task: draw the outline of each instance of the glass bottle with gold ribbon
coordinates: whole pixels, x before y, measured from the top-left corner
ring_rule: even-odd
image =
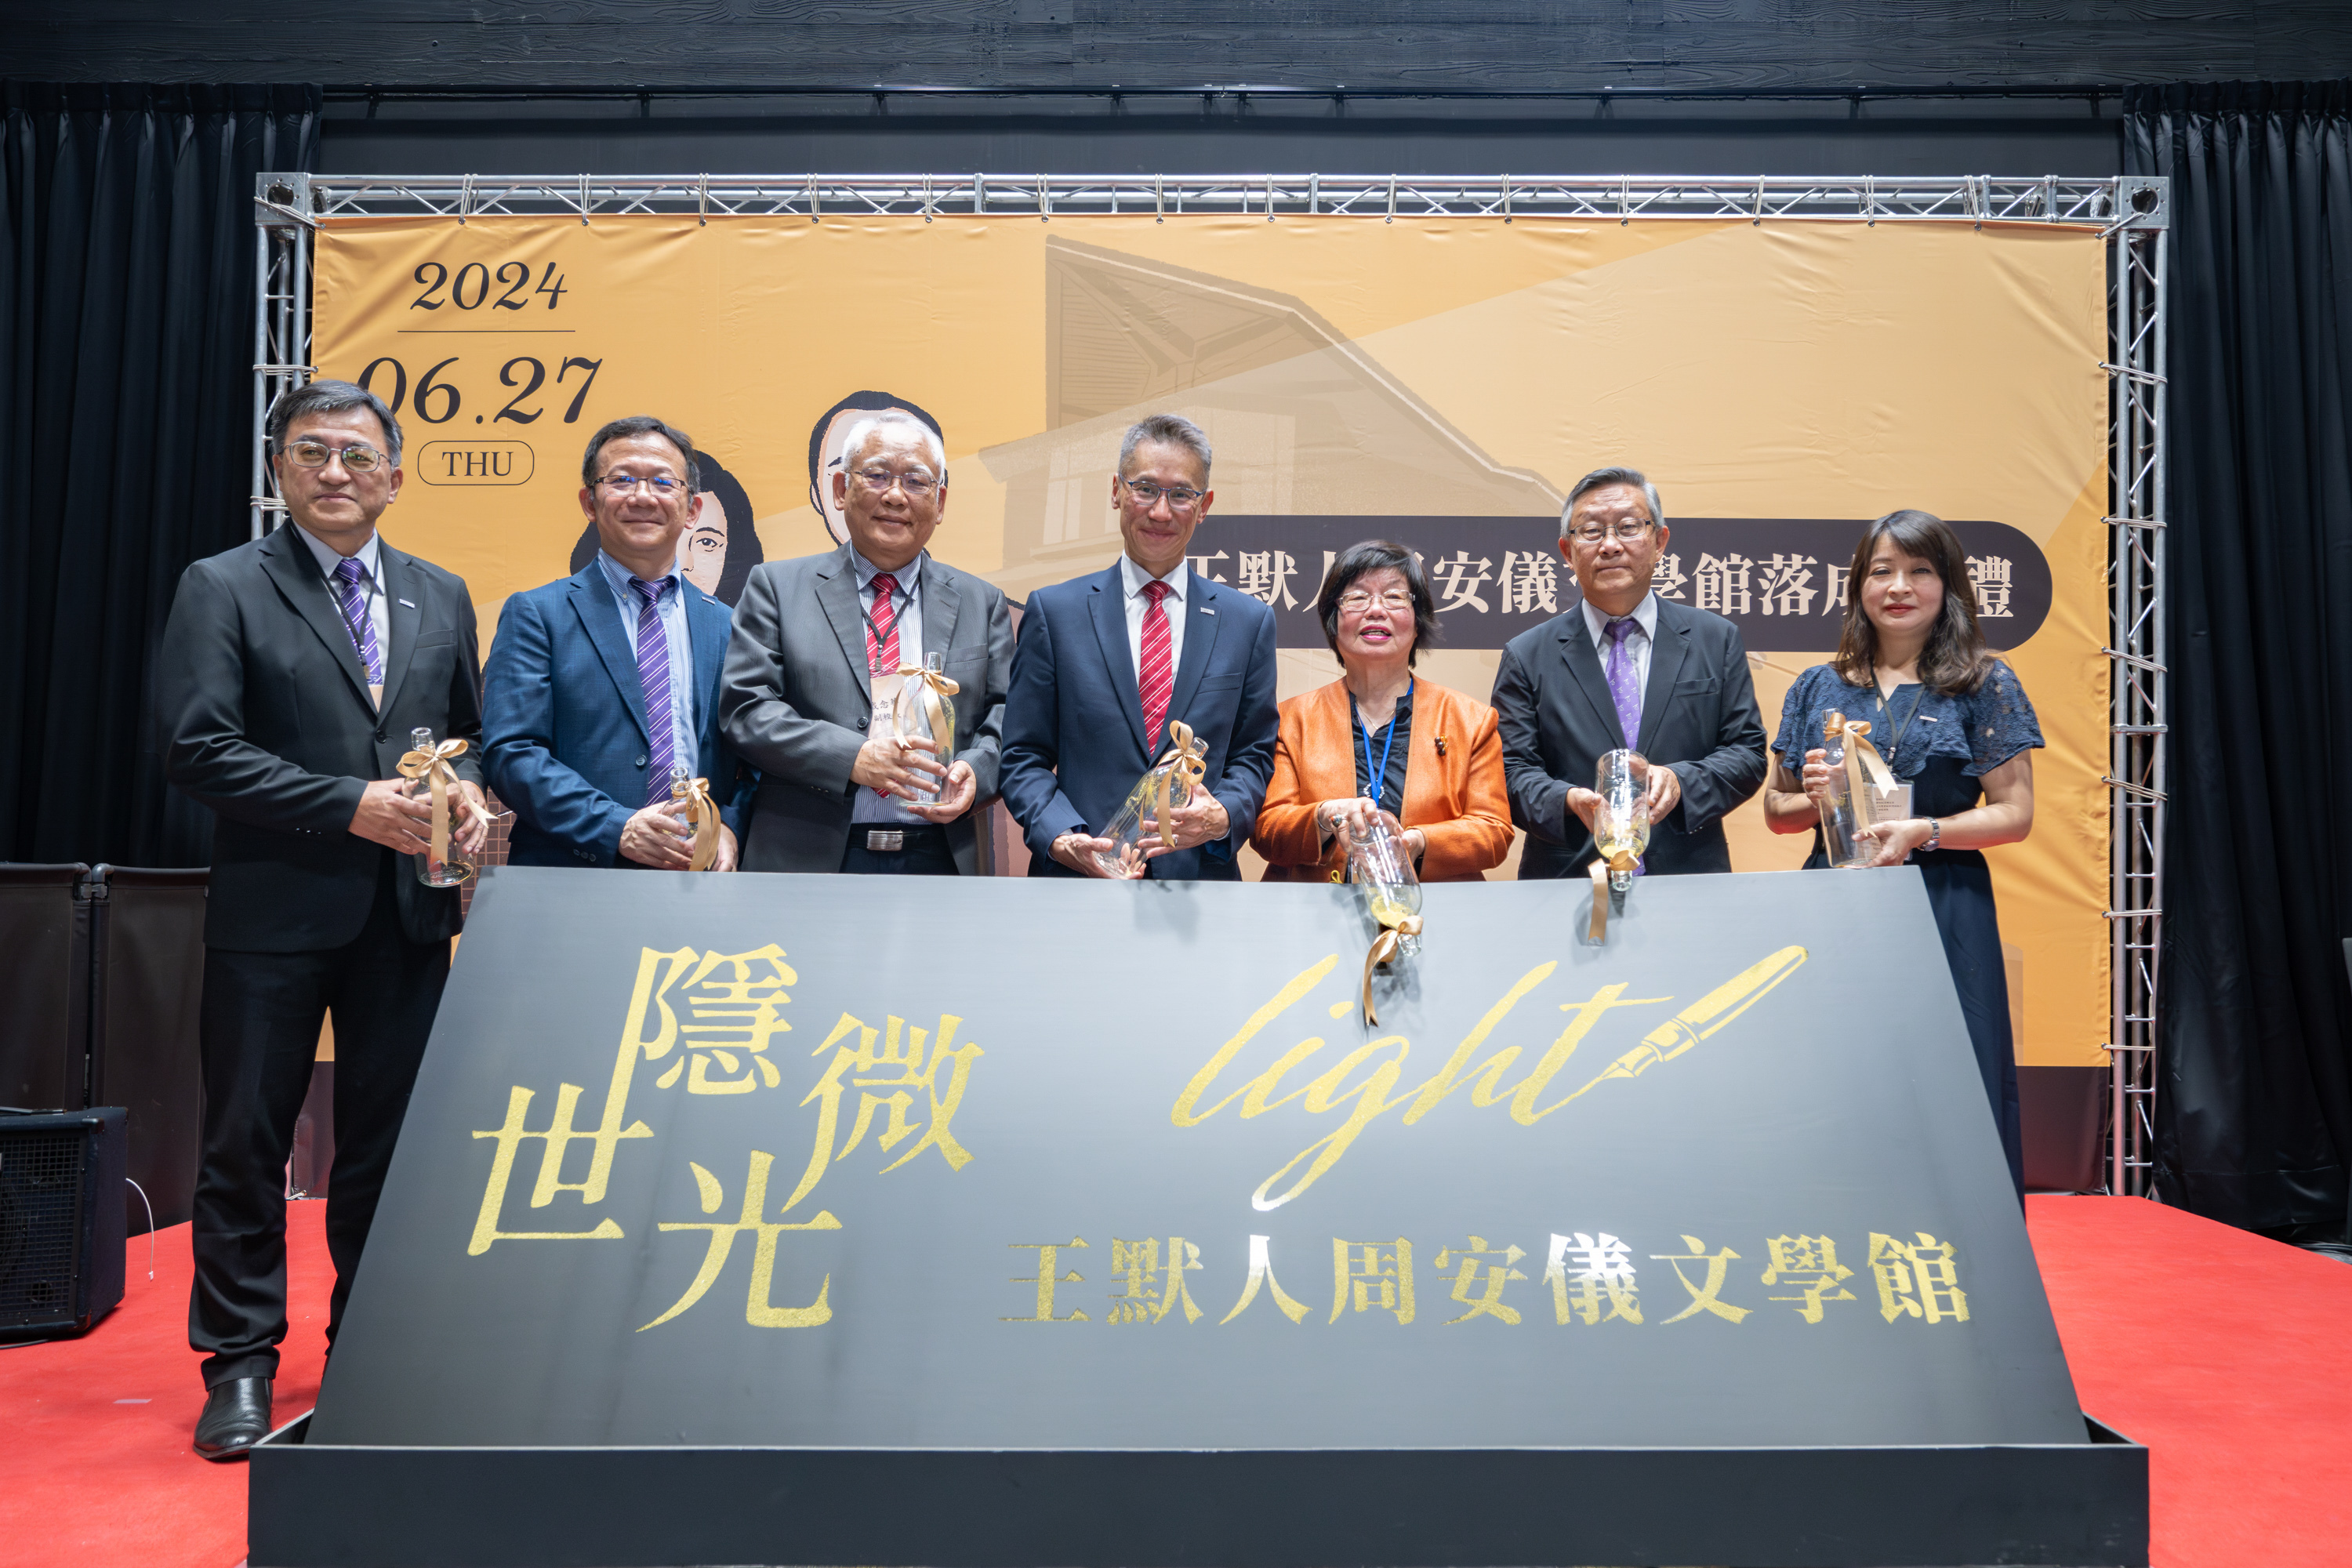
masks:
[[[436,889],[457,887],[474,878],[476,867],[460,847],[460,812],[465,808],[452,761],[468,749],[466,740],[453,739],[436,744],[431,729],[420,726],[411,731],[412,750],[401,759],[397,769],[408,781],[411,798],[423,795],[430,804],[428,849],[415,856],[417,878],[425,886]]]
[[[716,858],[719,844],[720,816],[715,802],[709,792],[708,779],[693,776],[683,763],[671,764],[670,795],[680,837],[687,840],[689,849],[689,870],[698,872],[709,869]]]
[[[927,651],[922,668],[907,667],[898,671],[903,680],[893,706],[893,722],[898,737],[933,741],[935,748],[931,754],[944,771],[955,756],[956,710],[952,697],[961,690],[959,683],[944,676],[941,654]],[[945,784],[943,773],[939,784],[926,790],[918,786],[909,798],[915,804],[934,804],[943,795]]]
[[[1597,762],[1594,788],[1601,800],[1594,814],[1593,829],[1596,853],[1607,867],[1611,891],[1621,897],[1628,892],[1648,847],[1652,827],[1648,801],[1650,763],[1639,752],[1621,748],[1603,754]]]
[[[1364,968],[1361,1005],[1367,1025],[1378,1025],[1371,994],[1373,973],[1398,958],[1416,957],[1421,948],[1423,891],[1408,845],[1378,812],[1366,809],[1349,828],[1348,872],[1377,929]]]
[[[1846,868],[1871,867],[1880,850],[1876,842],[1856,837],[1862,830],[1907,818],[1911,814],[1912,785],[1898,780],[1868,738],[1873,727],[1866,721],[1849,720],[1838,710],[1829,710],[1823,719],[1824,761],[1832,771],[1829,790],[1819,805],[1824,851],[1832,867]]]
[[[1171,808],[1186,805],[1205,779],[1205,750],[1187,723],[1172,720],[1167,724],[1171,743],[1155,764],[1138,781],[1112,822],[1096,836],[1110,841],[1110,850],[1097,853],[1097,863],[1115,875],[1130,875],[1147,849],[1167,841],[1167,820]]]

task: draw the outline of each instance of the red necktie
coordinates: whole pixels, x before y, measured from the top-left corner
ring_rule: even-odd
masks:
[[[1148,756],[1157,757],[1172,688],[1172,665],[1171,631],[1163,602],[1172,590],[1165,582],[1148,582],[1143,590],[1150,601],[1142,619],[1140,633],[1140,663],[1139,681]]]
[[[894,599],[898,584],[892,573],[877,573],[871,583],[874,593],[873,612],[867,623],[869,671],[896,673],[901,665]],[[889,790],[876,787],[876,795],[889,799]]]
[[[877,573],[872,580],[874,597],[873,611],[867,626],[867,640],[870,671],[895,673],[899,668],[900,659],[894,598],[898,584],[892,573]]]

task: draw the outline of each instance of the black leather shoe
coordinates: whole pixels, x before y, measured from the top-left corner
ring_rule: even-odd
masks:
[[[217,1461],[241,1458],[270,1431],[272,1384],[268,1378],[250,1377],[229,1380],[211,1390],[194,1434],[194,1451],[206,1459]]]

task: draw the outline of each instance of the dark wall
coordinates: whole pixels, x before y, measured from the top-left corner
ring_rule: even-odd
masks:
[[[824,99],[799,96],[499,102],[393,99],[330,102],[320,126],[322,173],[592,172],[607,174],[800,171],[1109,174],[1328,173],[1333,174],[2043,174],[2105,175],[2121,172],[2119,99],[1588,101],[1584,100],[1158,99]]]
[[[326,8],[283,0],[8,0],[6,74],[22,79],[496,84],[872,84],[938,81],[979,86],[1237,83],[1436,89],[1660,86],[1759,90],[1816,86],[2103,82],[2325,76],[2342,65],[2346,36],[2341,0],[545,0],[528,5],[449,0]]]
[[[2341,0],[553,0],[528,6],[440,0],[327,12],[281,0],[87,0],[72,6],[7,0],[5,75],[24,80],[314,81],[329,88],[320,166],[324,172],[909,172],[1204,173],[2113,174],[2121,168],[2115,97],[1920,97],[1920,88],[1975,91],[2155,81],[2311,77],[2352,68],[2352,23]],[[878,86],[1044,90],[949,99],[866,92]],[[1883,96],[1659,100],[1647,93],[1849,93],[1866,86]],[[479,94],[520,88],[602,92],[602,99],[485,100]],[[1139,97],[1135,90],[1213,84],[1302,91]],[[1460,94],[1599,92],[1617,99],[1470,99]],[[1126,98],[1050,96],[1118,85]],[[785,87],[835,89],[845,97],[777,92]]]

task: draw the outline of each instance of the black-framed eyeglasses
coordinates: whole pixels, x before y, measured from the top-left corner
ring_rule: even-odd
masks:
[[[684,481],[665,475],[645,476],[632,476],[615,473],[601,476],[596,482],[614,497],[629,495],[641,487],[649,487],[658,499],[668,499],[685,494],[687,487]]]
[[[309,439],[299,439],[286,444],[284,453],[295,466],[306,468],[323,468],[331,459],[340,457],[346,469],[354,473],[369,473],[389,461],[386,455],[371,446],[357,443],[335,448],[325,442]]]
[[[1164,487],[1150,479],[1128,479],[1122,477],[1119,481],[1147,511],[1165,497],[1172,511],[1181,513],[1191,511],[1202,498],[1202,491],[1181,486]]]
[[[1629,542],[1643,539],[1655,525],[1648,521],[1622,522],[1609,525],[1591,524],[1570,530],[1569,536],[1589,545],[1599,544],[1610,539]]]
[[[876,468],[857,470],[856,477],[864,487],[877,495],[886,494],[895,486],[902,489],[910,500],[919,501],[929,497],[940,482],[925,473],[895,473],[887,469]]]

